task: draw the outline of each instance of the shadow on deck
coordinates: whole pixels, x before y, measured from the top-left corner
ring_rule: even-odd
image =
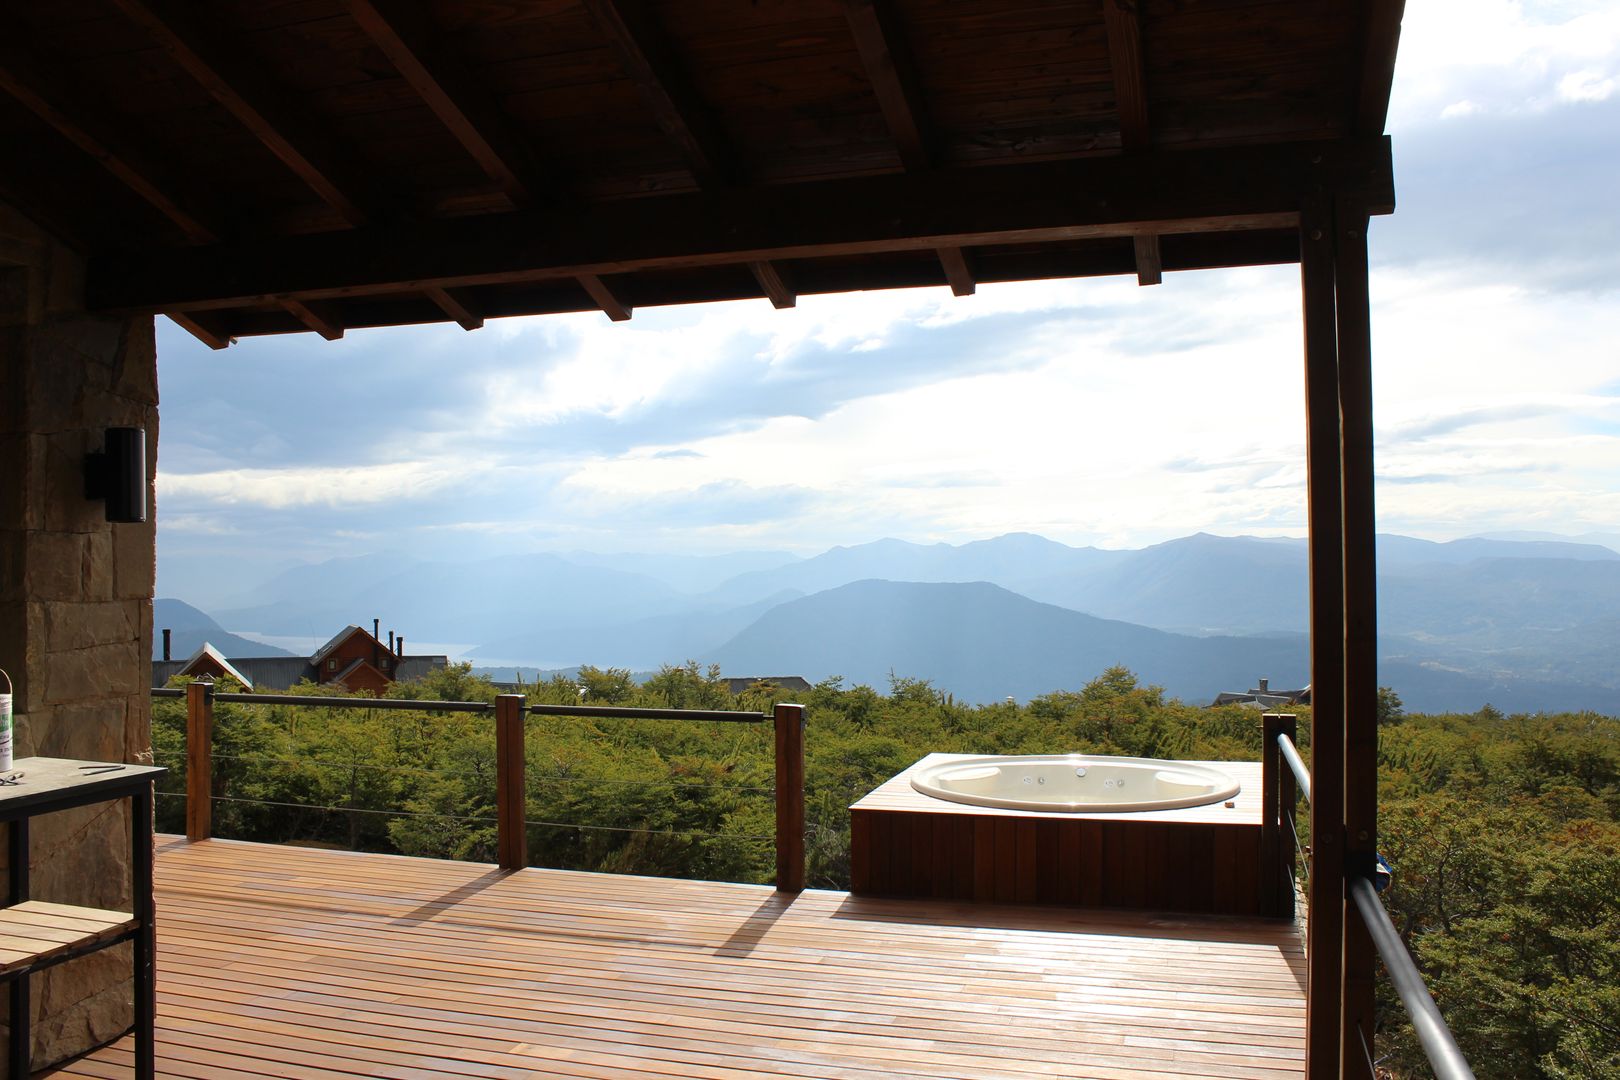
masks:
[[[1302,949],[1291,924],[1261,920],[873,899],[819,890],[783,897],[768,887],[531,869],[507,875],[478,864],[163,837],[157,862],[160,1075],[215,1080],[351,1076],[652,1078],[831,1077],[1228,1077],[1258,1080],[1303,1076],[1305,1013]],[[48,1073],[57,1077],[125,1078],[132,1060],[127,1038]]]

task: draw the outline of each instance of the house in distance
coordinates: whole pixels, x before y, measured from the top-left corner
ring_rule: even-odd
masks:
[[[406,655],[404,637],[389,631],[386,645],[380,638],[380,621],[374,620],[373,632],[351,623],[310,656],[226,657],[206,641],[189,658],[176,661],[169,656],[167,631],[164,638],[164,659],[152,661],[153,687],[162,687],[174,676],[222,678],[228,676],[240,682],[247,691],[285,690],[303,681],[341,687],[349,691],[382,692],[393,682],[413,679],[449,664],[446,655]]]

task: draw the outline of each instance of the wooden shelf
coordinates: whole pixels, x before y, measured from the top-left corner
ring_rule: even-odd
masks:
[[[12,907],[0,909],[0,977],[46,965],[66,952],[87,951],[89,947],[124,936],[137,926],[132,913],[36,901],[27,901]]]

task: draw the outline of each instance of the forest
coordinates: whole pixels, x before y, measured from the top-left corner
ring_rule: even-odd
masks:
[[[1380,848],[1395,872],[1384,901],[1477,1074],[1483,1078],[1620,1078],[1620,719],[1591,713],[1507,715],[1487,704],[1471,714],[1408,715],[1394,690],[1379,692]],[[213,785],[215,836],[478,861],[495,859],[495,750],[492,718],[482,714],[220,703],[215,706]],[[768,883],[774,871],[772,738],[769,725],[528,716],[525,738],[529,859],[532,866]],[[806,707],[807,873],[811,887],[848,888],[848,804],[929,752],[1000,753],[1089,752],[1180,759],[1256,760],[1262,747],[1259,715],[1250,708],[1185,705],[1115,666],[1076,691],[1052,692],[1023,704],[964,705],[924,681],[892,675],[886,692],[832,678],[791,697]],[[733,696],[717,670],[688,663],[639,683],[625,670],[592,668],[523,689],[531,702],[767,711],[790,695],[765,683]],[[159,786],[158,829],[184,832],[186,703],[167,697],[152,704],[156,761],[172,770]],[[1425,1076],[1422,1055],[1387,985],[1381,982],[1378,1053],[1391,1076]],[[499,689],[458,664],[390,690],[390,696],[413,700],[493,701]],[[1307,761],[1309,709],[1297,708]],[[308,684],[294,693],[339,696]]]

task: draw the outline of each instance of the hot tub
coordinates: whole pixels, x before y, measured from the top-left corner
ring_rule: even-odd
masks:
[[[895,775],[851,805],[850,890],[859,895],[1235,915],[1273,914],[1280,888],[1276,866],[1262,874],[1262,767],[1259,761],[1171,761],[1093,756],[989,757],[935,753]]]
[[[1143,758],[1070,755],[973,757],[930,765],[913,772],[909,780],[914,790],[934,798],[966,804],[1016,810],[1076,813],[1139,812],[1199,806],[1234,799],[1242,785],[1221,770],[1204,765]]]

